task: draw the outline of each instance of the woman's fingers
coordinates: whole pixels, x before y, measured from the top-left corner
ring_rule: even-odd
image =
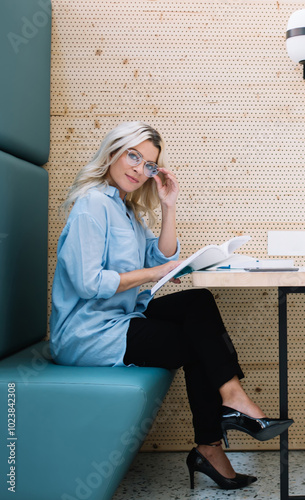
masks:
[[[181,282],[182,281],[178,278],[172,278],[168,281],[175,283],[176,284],[180,284]]]
[[[179,191],[179,184],[175,174],[168,170],[164,168],[159,168],[160,172],[164,175],[164,184],[161,179],[158,175],[154,177],[157,187],[159,197],[161,204],[167,205],[169,207],[174,206],[176,203]]]
[[[157,281],[162,278],[167,274],[174,269],[180,264],[181,260],[177,260],[179,261],[168,261],[167,263],[151,268],[153,270],[154,274],[152,281]]]
[[[178,183],[178,181],[176,175],[171,171],[167,169],[163,168],[159,168],[159,171],[165,176],[166,180],[169,179],[176,183]]]

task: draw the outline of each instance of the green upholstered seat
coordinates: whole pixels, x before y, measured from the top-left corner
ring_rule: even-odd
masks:
[[[15,443],[7,439],[7,412],[8,382],[13,381],[16,385],[16,452],[18,458],[16,462],[16,493],[9,492],[6,486],[0,485],[0,496],[2,500],[78,500],[83,497],[92,500],[110,500],[152,425],[157,412],[173,378],[173,372],[160,368],[130,367],[114,368],[58,366],[51,362],[48,352],[48,342],[41,342],[1,361],[0,363],[0,443]],[[0,469],[3,475],[9,470],[8,459],[11,449],[1,446],[0,451]]]
[[[50,83],[51,29],[51,0],[0,0],[0,55],[1,67],[0,90],[0,150],[38,165],[42,165],[48,161],[50,138]]]
[[[48,175],[46,171],[25,161],[0,151],[0,333],[0,358],[34,343],[46,337],[47,327],[47,277],[48,181]]]

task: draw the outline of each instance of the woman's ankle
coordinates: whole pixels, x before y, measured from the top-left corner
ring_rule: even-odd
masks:
[[[197,449],[210,463],[220,474],[227,478],[235,478],[236,474],[229,460],[221,446],[221,441],[219,446],[202,445],[198,445]]]
[[[207,445],[199,445],[198,444],[197,449],[204,457],[210,461],[213,460],[213,457],[217,457],[217,454],[219,457],[219,451],[218,447],[214,447]],[[220,444],[220,447],[222,450],[221,446]]]
[[[209,444],[202,444],[197,446],[197,450],[203,455],[207,458],[212,455],[215,454],[215,448],[218,448],[222,446],[222,441],[220,440],[218,441],[216,441]]]

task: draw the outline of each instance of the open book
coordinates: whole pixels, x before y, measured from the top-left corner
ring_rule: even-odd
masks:
[[[208,268],[227,260],[232,254],[238,248],[249,241],[251,236],[237,236],[221,245],[209,245],[202,248],[184,260],[174,269],[166,275],[153,286],[151,290],[152,295],[159,289],[169,280],[174,277],[180,277],[191,272]],[[249,260],[249,257],[240,255],[239,257]]]

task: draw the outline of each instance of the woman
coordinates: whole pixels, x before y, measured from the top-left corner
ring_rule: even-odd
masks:
[[[192,412],[197,448],[193,448],[187,459],[192,489],[194,485],[194,471],[199,471],[209,476],[223,489],[241,488],[257,481],[255,477],[235,473],[221,446],[221,439],[224,435],[227,446],[226,429],[236,428],[260,440],[270,439],[285,430],[294,421],[288,420],[268,419],[257,405],[246,395],[239,381],[244,376],[238,364],[236,352],[223,324],[212,294],[206,290],[187,290],[152,300],[149,289],[139,293],[140,285],[157,281],[178,265],[179,243],[176,236],[175,221],[175,209],[179,188],[176,176],[165,167],[164,144],[158,132],[143,122],[122,123],[107,134],[93,160],[79,172],[71,188],[64,206],[66,210],[74,204],[58,242],[58,259],[52,291],[51,344],[53,358],[58,364],[85,366],[152,366],[172,369],[183,366],[188,396]],[[154,219],[154,209],[161,203],[162,224],[158,239],[140,218],[146,212],[151,223]]]

